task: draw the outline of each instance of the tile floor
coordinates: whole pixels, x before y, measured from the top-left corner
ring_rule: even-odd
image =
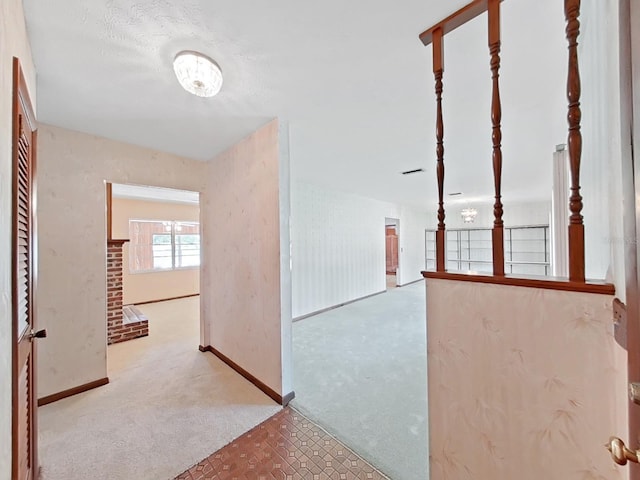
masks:
[[[294,409],[288,407],[221,449],[179,476],[175,480],[242,480],[246,479],[267,480],[332,480],[371,479],[380,480],[388,478]]]

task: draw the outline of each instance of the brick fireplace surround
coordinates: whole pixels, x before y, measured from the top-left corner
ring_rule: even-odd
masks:
[[[125,321],[123,313],[123,246],[128,240],[119,239],[107,240],[107,325],[108,345],[147,336],[149,331],[147,319],[131,322]]]

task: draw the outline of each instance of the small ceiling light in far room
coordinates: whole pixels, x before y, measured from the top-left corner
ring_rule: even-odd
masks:
[[[475,208],[465,208],[461,210],[461,215],[463,219],[464,223],[473,223],[478,212]]]
[[[222,71],[213,60],[200,53],[193,51],[182,51],[176,55],[173,64],[176,76],[182,87],[187,91],[197,96],[204,97],[214,97],[220,90],[223,82]]]

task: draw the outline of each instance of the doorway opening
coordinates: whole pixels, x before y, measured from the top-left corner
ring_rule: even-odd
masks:
[[[191,453],[179,447],[189,436],[193,417],[181,410],[179,417],[160,419],[180,395],[186,405],[202,403],[203,398],[188,389],[199,377],[213,374],[211,366],[198,350],[200,325],[199,285],[200,253],[199,214],[199,193],[149,186],[106,183],[106,288],[107,316],[105,320],[108,385],[86,392],[72,402],[55,402],[43,408],[41,426],[43,467],[48,473],[47,478],[136,478],[135,469],[153,470],[155,478],[169,478],[185,466]],[[152,445],[147,439],[159,435],[162,423],[172,423],[172,435],[183,440],[161,455],[154,454],[153,450],[164,449],[164,445]],[[55,439],[61,437],[76,439],[62,448]],[[136,445],[137,457],[126,453],[124,445]],[[104,452],[120,461],[105,463]],[[66,423],[63,418],[83,419]],[[103,432],[97,439],[95,431]],[[162,457],[169,459],[171,463],[165,463]]]
[[[428,468],[426,332],[426,291],[422,281],[390,290],[385,294],[375,295],[309,316],[293,323],[293,361],[296,398],[292,400],[291,405],[390,478],[406,480],[423,480],[428,477]]]
[[[200,225],[199,192],[188,191],[139,185],[109,184],[107,188],[107,242],[108,246],[107,297],[107,316],[108,346],[150,335],[149,317],[143,312],[146,305],[199,296],[200,279]],[[195,322],[194,331],[199,329],[199,315],[190,321]],[[176,325],[177,330],[187,327]]]
[[[120,252],[110,252],[112,263],[107,269],[109,322],[116,328],[106,349],[108,384],[39,408],[42,464],[46,479],[87,478],[102,480],[121,478],[174,478],[199,461],[278,411],[279,406],[212,354],[204,353],[199,349],[201,324],[200,285],[201,252],[200,231],[199,193],[147,186],[112,184],[107,190],[107,244],[120,242]],[[146,322],[146,332],[139,326]],[[207,294],[216,295],[212,288]]]
[[[399,219],[389,218],[385,218],[385,256],[386,260],[385,264],[386,284],[387,290],[395,288],[398,286],[399,254]]]

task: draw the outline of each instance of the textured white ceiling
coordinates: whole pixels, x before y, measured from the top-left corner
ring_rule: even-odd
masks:
[[[308,2],[297,0],[86,0],[24,1],[29,33],[38,75],[38,116],[44,122],[203,160],[210,159],[275,116],[290,125],[292,177],[384,200],[433,207],[435,192],[435,111],[430,51],[418,41],[419,32],[466,4],[468,0],[364,0]],[[555,0],[506,0],[503,4],[504,195],[509,201],[549,196],[552,152],[565,139],[564,80],[565,50],[562,3]],[[486,39],[486,18],[482,17],[445,38],[445,104],[446,190],[466,193],[456,201],[485,200],[492,197],[489,60]],[[199,98],[184,92],[175,79],[171,62],[178,50],[199,50],[217,61],[225,76],[222,92],[212,99]],[[400,171],[423,167],[426,173],[402,177]]]

